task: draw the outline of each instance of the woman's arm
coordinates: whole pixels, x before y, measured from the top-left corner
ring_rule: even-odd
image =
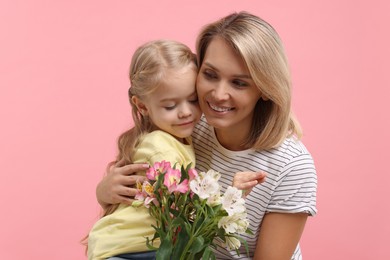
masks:
[[[253,260],[290,260],[296,248],[304,229],[308,214],[304,213],[267,213],[263,219],[259,236],[254,257]]]
[[[112,204],[123,203],[131,205],[132,202],[137,190],[134,188],[132,188],[138,179],[141,183],[145,180],[145,176],[134,175],[135,173],[140,171],[144,171],[149,168],[149,164],[136,164],[124,165],[120,162],[115,163],[110,163],[107,168],[105,177],[101,180],[96,189],[96,195],[98,203],[104,208]]]

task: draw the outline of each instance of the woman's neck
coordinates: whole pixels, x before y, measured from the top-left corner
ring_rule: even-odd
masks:
[[[240,131],[231,131],[233,130],[224,131],[219,129],[215,129],[215,134],[219,143],[225,148],[231,151],[239,151],[246,150],[250,148],[247,142],[248,133],[244,133]]]

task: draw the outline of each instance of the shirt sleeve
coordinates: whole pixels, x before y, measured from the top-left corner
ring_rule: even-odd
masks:
[[[195,157],[191,147],[191,149],[184,148],[184,146],[167,134],[159,132],[156,132],[149,135],[143,139],[137,148],[133,158],[135,163],[140,162],[146,162],[152,165],[156,162],[160,162],[164,160],[171,163],[172,168],[177,162],[181,165],[186,165],[192,162]]]
[[[291,159],[282,169],[272,197],[268,207],[267,212],[294,213],[307,213],[313,217],[317,212],[316,203],[317,179],[316,171],[313,160],[310,154],[301,154]]]

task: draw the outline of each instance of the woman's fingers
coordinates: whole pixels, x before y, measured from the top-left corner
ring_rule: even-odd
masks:
[[[124,165],[122,166],[118,165],[119,161],[118,163],[114,164],[109,167],[108,173],[110,174],[115,173],[113,174],[128,175],[126,176],[136,174],[137,172],[141,172],[147,170],[149,167],[149,165],[145,163],[135,164]]]
[[[137,181],[143,182],[146,178],[143,176],[135,175],[136,173],[144,171],[149,168],[149,165],[144,163],[136,164],[124,165],[124,161],[117,162],[113,162],[108,165],[106,169],[107,173],[100,183],[97,186],[96,191],[96,195],[99,203],[104,207],[110,204],[125,203],[130,205],[136,193],[136,189],[133,188]]]

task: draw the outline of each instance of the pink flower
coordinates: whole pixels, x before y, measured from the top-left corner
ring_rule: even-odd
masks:
[[[151,207],[150,206],[150,204],[152,201],[154,205],[158,207],[159,205],[159,203],[155,197],[148,197],[145,199],[144,206],[147,208]]]
[[[143,184],[141,182],[137,181],[136,184],[137,194],[136,192],[135,198],[136,200],[143,201],[145,200],[145,195],[143,191]]]
[[[191,180],[195,179],[198,175],[197,171],[195,170],[197,169],[192,168],[188,170],[189,178]]]
[[[154,180],[152,181],[156,180],[157,176],[158,176],[158,172],[152,167],[150,167],[146,172],[146,177],[150,180]]]
[[[142,186],[142,189],[144,193],[148,196],[153,196],[154,194],[154,188],[149,182],[145,181]]]
[[[187,192],[189,188],[188,185],[188,181],[187,179],[180,183],[181,177],[181,171],[176,169],[168,169],[164,178],[164,184],[168,189],[168,190],[170,193],[175,192],[185,193]]]
[[[154,163],[154,165],[148,169],[146,173],[146,177],[150,180],[154,180],[153,181],[157,180],[157,176],[165,172],[169,169],[171,169],[171,165],[170,162],[166,162],[164,159],[163,161]]]
[[[142,183],[144,184],[140,184],[137,183],[137,193],[135,197],[135,199],[142,201],[144,201],[144,205],[147,209],[148,208],[151,206],[149,205],[152,201],[156,206],[158,203],[158,202],[155,196],[154,191],[154,185],[151,184],[147,181],[146,181]],[[139,185],[141,185],[141,191],[138,189],[140,189]]]

